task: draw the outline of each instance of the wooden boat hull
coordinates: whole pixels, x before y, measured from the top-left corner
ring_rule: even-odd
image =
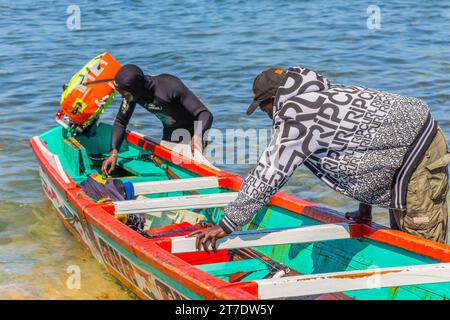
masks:
[[[229,272],[240,264],[226,260],[227,250],[221,250],[216,254],[200,252],[172,253],[171,248],[173,242],[172,238],[156,239],[144,238],[113,217],[115,208],[110,204],[98,204],[91,200],[77,185],[76,178],[67,169],[58,154],[60,141],[54,141],[56,137],[65,138],[65,131],[60,126],[30,140],[31,146],[40,166],[39,170],[44,191],[58,212],[59,217],[68,230],[117,278],[140,297],[146,299],[265,299],[271,288],[267,281],[260,281],[261,275],[268,272],[255,262],[255,273],[239,282],[232,282]],[[290,266],[295,266],[299,274],[312,275],[338,271],[363,270],[356,278],[365,278],[368,269],[393,268],[389,273],[398,272],[394,269],[400,266],[425,265],[441,262],[450,262],[450,247],[418,238],[401,232],[373,225],[350,225],[348,239],[297,243],[259,247],[258,252]],[[316,226],[323,224],[350,223],[339,213],[282,193],[277,193],[271,200],[267,209],[256,215],[247,228],[251,230],[274,228]],[[378,288],[373,276],[369,276],[366,288],[335,293],[302,294],[302,298],[313,299],[445,299],[450,293],[450,276],[437,283],[386,287]],[[237,176],[196,163],[172,164],[182,162],[179,156],[137,133],[129,132],[126,138],[128,145],[151,153],[161,159],[181,178],[213,176],[218,178],[219,190],[238,191],[242,180]],[[321,291],[313,288],[313,293]]]

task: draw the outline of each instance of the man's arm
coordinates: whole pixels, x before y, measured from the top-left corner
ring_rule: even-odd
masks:
[[[194,117],[197,124],[194,135],[198,138],[197,139],[203,149],[203,137],[206,131],[210,129],[213,121],[213,117],[211,113],[208,109],[189,88],[188,89],[180,79],[176,78],[173,84],[173,99],[178,100],[183,107]]]
[[[110,155],[107,159],[103,161],[102,166],[102,173],[107,176],[108,176],[114,171],[118,152],[123,141],[126,133],[126,128],[133,113],[135,108],[136,102],[129,103],[123,98],[113,126],[111,136],[111,142]]]
[[[123,99],[121,104],[114,123],[113,126],[111,136],[111,151],[115,150],[118,151],[120,147],[123,142],[125,135],[127,126],[132,115],[134,111],[136,104],[135,102],[128,103],[125,99]]]
[[[230,233],[238,227],[247,224],[255,214],[265,206],[270,199],[288,180],[298,166],[311,154],[317,149],[316,129],[312,126],[309,131],[300,123],[293,119],[282,120],[278,118],[278,123],[275,124],[271,142],[264,152],[257,166],[252,170],[244,181],[239,192],[237,199],[233,202],[225,209],[225,213],[219,225],[226,233]]]
[[[196,118],[196,121],[200,123],[201,126],[199,131],[203,134],[202,135],[208,130],[211,128],[213,121],[213,117],[210,111],[208,110],[204,110],[199,113]]]

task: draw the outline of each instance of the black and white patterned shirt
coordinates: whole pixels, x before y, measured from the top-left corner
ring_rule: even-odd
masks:
[[[402,209],[406,208],[406,189],[411,175],[435,134],[437,129],[437,124],[431,117],[426,103],[416,98],[404,97],[386,92],[357,86],[331,85],[329,80],[311,70],[301,67],[292,67],[288,71],[275,97],[274,108],[273,133],[271,142],[262,155],[257,166],[246,177],[236,200],[227,207],[220,224],[226,232],[232,232],[235,228],[246,224],[288,180],[298,166],[304,164],[319,178],[336,191],[363,203],[389,208]]]

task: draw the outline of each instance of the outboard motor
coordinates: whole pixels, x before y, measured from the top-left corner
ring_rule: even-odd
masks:
[[[117,92],[114,83],[114,78],[121,66],[109,53],[103,53],[90,61],[72,77],[68,84],[64,85],[60,103],[61,108],[56,115],[56,121],[68,130],[74,136],[82,133],[86,133],[95,125],[101,114],[110,104],[113,100]]]

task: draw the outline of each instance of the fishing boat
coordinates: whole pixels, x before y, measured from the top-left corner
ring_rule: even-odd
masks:
[[[385,300],[408,299],[446,299],[450,294],[450,247],[375,224],[359,224],[345,219],[344,215],[331,209],[279,192],[272,197],[268,205],[255,215],[248,225],[217,242],[217,252],[197,251],[194,238],[185,235],[204,226],[204,222],[217,224],[227,204],[234,200],[242,182],[241,178],[233,174],[189,160],[138,133],[129,131],[118,155],[118,165],[113,174],[114,178],[131,184],[133,195],[129,200],[102,202],[95,201],[79,187],[91,174],[101,174],[101,160],[108,155],[111,125],[101,123],[94,126],[89,134],[71,135],[67,127],[58,126],[30,139],[30,145],[38,161],[43,190],[54,206],[62,223],[110,273],[143,299],[340,299],[378,299]],[[145,218],[145,231],[137,232],[117,218],[128,214],[142,214]]]

